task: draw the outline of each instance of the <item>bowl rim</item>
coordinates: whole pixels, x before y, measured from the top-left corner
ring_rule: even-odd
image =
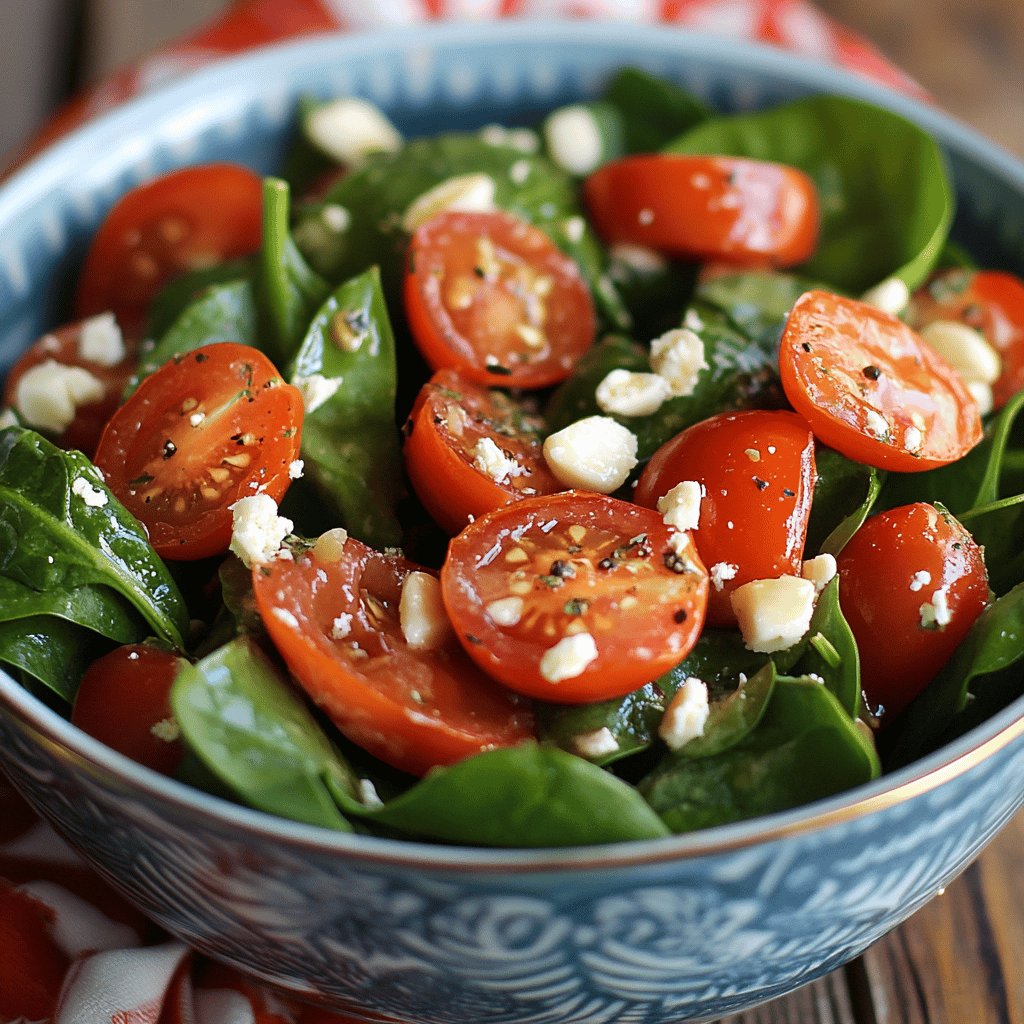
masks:
[[[934,136],[944,148],[957,149],[996,177],[1008,180],[1024,199],[1024,162],[938,109],[832,64],[765,45],[689,31],[678,26],[526,19],[486,23],[440,23],[351,34],[328,33],[270,45],[222,60],[129,101],[72,132],[18,169],[0,188],[0,223],[40,200],[88,153],[98,153],[138,123],[165,118],[219,88],[236,88],[239,79],[273,80],[308,66],[351,57],[460,47],[469,50],[534,42],[640,46],[659,55],[747,68],[759,75],[814,92],[834,92],[875,103],[912,120]],[[107,773],[150,798],[171,803],[178,812],[211,817],[215,823],[299,848],[376,864],[463,871],[519,873],[614,869],[722,854],[823,829],[904,803],[960,776],[1024,735],[1024,696],[951,743],[913,763],[852,790],[792,810],[667,838],[604,845],[557,848],[483,848],[364,836],[291,821],[230,802],[154,772],[93,739],[36,698],[0,668],[0,705],[58,746],[90,774]]]

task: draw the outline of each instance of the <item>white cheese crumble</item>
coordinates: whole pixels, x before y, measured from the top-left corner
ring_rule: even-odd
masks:
[[[516,596],[494,599],[486,605],[485,610],[494,623],[500,626],[516,626],[521,619],[525,606],[523,598]]]
[[[549,436],[542,445],[545,458],[554,476],[567,487],[584,489],[602,493],[611,493],[624,484],[630,472],[637,464],[637,437],[629,430],[609,417],[591,416],[577,421]]]
[[[71,492],[81,498],[86,506],[98,508],[106,506],[108,502],[108,495],[102,490],[94,486],[83,477],[76,477],[71,486]]]
[[[402,586],[399,608],[400,626],[405,639],[410,648],[418,650],[435,650],[444,645],[453,632],[442,600],[440,584],[436,577],[424,572],[412,571],[406,578]]]
[[[930,572],[926,570],[918,570],[914,575],[909,585],[909,589],[913,592],[919,592],[927,585],[931,583],[932,579]]]
[[[703,735],[710,711],[707,685],[702,680],[689,676],[674,695],[665,712],[658,727],[658,734],[670,749],[674,751],[680,749],[692,740]]]
[[[299,390],[302,397],[305,413],[310,414],[319,408],[335,394],[343,383],[343,377],[329,378],[317,373],[302,377],[295,377],[292,383]]]
[[[104,384],[96,377],[82,367],[68,366],[48,359],[26,371],[19,381],[15,390],[14,403],[15,409],[27,425],[54,434],[60,434],[68,428],[75,418],[78,407],[99,401],[105,394]]]
[[[754,652],[769,653],[789,649],[807,632],[814,608],[816,592],[814,582],[788,574],[775,579],[755,580],[739,587],[729,596],[746,647]]]
[[[684,319],[684,327],[695,332],[699,332],[705,329],[706,324],[695,309],[689,308],[686,312]]]
[[[299,623],[296,617],[289,610],[275,606],[271,611],[272,616],[287,626],[292,629],[298,629]]]
[[[943,630],[952,620],[952,615],[948,602],[948,594],[945,588],[940,588],[933,593],[930,601],[921,605],[919,611],[921,628],[935,630]]]
[[[595,394],[597,404],[603,412],[628,417],[645,416],[656,412],[671,393],[668,382],[658,374],[634,372],[623,369],[614,369],[607,374],[597,387]]]
[[[363,778],[359,780],[358,785],[359,800],[364,806],[373,808],[385,806],[377,791],[373,783],[370,779]]]
[[[79,352],[82,358],[101,366],[110,367],[117,365],[125,358],[126,354],[122,333],[112,312],[106,312],[85,320],[81,323],[78,341]]]
[[[733,563],[719,562],[712,565],[709,570],[709,577],[712,584],[717,592],[722,592],[724,588],[725,583],[735,578],[739,571],[739,566]]]
[[[535,154],[540,148],[540,138],[534,130],[527,128],[509,128],[496,124],[490,124],[481,129],[479,133],[480,137],[486,144],[494,146],[508,146],[527,154]]]
[[[999,354],[980,332],[959,321],[935,321],[923,327],[919,332],[922,339],[956,369],[966,384],[977,383],[991,385],[999,378],[1001,371],[1001,360]]]
[[[253,496],[241,498],[231,506],[233,521],[230,549],[243,563],[247,568],[273,559],[279,550],[285,538],[292,532],[294,524],[291,520],[279,516],[277,503],[268,494],[258,494]]]
[[[573,243],[579,243],[585,235],[586,223],[582,217],[578,216],[573,216],[563,221],[563,228],[566,238]]]
[[[427,190],[410,203],[402,217],[402,228],[412,234],[423,224],[442,212],[451,211],[488,213],[495,210],[496,185],[492,177],[482,172],[450,177]]]
[[[307,118],[305,127],[310,138],[317,147],[341,164],[357,165],[373,152],[394,152],[401,148],[403,140],[397,129],[378,107],[364,100],[351,97],[343,97],[324,104],[313,110]]]
[[[663,271],[667,266],[667,260],[654,249],[633,243],[623,243],[612,244],[608,252],[610,271],[615,277],[622,276],[623,269],[639,276],[649,276]]]
[[[866,416],[866,428],[869,434],[879,440],[885,441],[889,439],[890,433],[890,426],[887,420],[877,410],[869,409]]]
[[[905,430],[904,437],[904,446],[908,452],[915,454],[921,451],[924,439],[924,434],[917,426],[910,426]]]
[[[566,679],[578,677],[598,656],[597,646],[592,635],[586,632],[564,637],[544,653],[539,664],[539,670],[542,677],[550,683],[557,683]]]
[[[899,277],[889,277],[865,292],[861,297],[862,301],[894,317],[899,315],[907,306],[910,300],[910,291],[908,285]]]
[[[288,472],[289,479],[294,480],[302,478],[304,469],[304,460],[298,459],[289,463]]]
[[[576,104],[554,111],[544,123],[543,130],[548,152],[553,162],[567,172],[579,176],[588,174],[597,168],[601,162],[604,148],[600,128],[592,111],[582,104]]]
[[[351,215],[348,209],[338,204],[328,203],[321,209],[320,216],[326,226],[333,232],[340,234],[346,231],[351,223]]]
[[[175,742],[181,738],[181,732],[180,727],[176,720],[172,716],[158,721],[151,726],[149,731],[151,735],[163,742],[170,743]]]
[[[816,594],[820,594],[837,573],[837,563],[835,557],[827,552],[802,562],[801,571],[801,577],[814,583]]]
[[[508,455],[489,437],[483,437],[478,440],[473,452],[474,456],[473,463],[474,467],[497,483],[501,483],[518,476],[522,475],[527,471],[516,460]]]
[[[520,185],[524,184],[531,173],[532,165],[530,161],[526,159],[521,159],[511,165],[508,172],[510,180],[515,184]]]
[[[204,412],[197,412],[190,415],[189,421],[191,427],[196,428],[205,420],[206,416]]]
[[[588,759],[596,759],[610,755],[618,751],[620,746],[614,735],[608,727],[604,726],[590,732],[579,734],[573,738],[573,746],[576,752],[581,756]]]
[[[331,637],[336,640],[341,640],[347,638],[351,632],[351,626],[353,617],[351,613],[343,613],[332,620],[331,633]]]
[[[688,328],[672,329],[652,341],[650,355],[652,368],[668,382],[672,395],[678,397],[691,395],[696,387],[701,371],[708,369],[703,341],[696,333]]]
[[[700,507],[703,494],[702,484],[695,481],[681,481],[675,485],[657,501],[657,510],[663,514],[663,523],[681,531],[694,530],[698,528],[700,516]]]

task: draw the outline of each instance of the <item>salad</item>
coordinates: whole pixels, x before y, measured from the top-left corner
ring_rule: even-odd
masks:
[[[118,200],[92,241],[75,291],[73,321],[41,337],[8,374],[0,443],[0,660],[24,685],[94,736],[151,768],[262,811],[337,830],[474,845],[559,846],[654,838],[793,808],[861,784],[959,735],[1024,691],[1024,450],[1016,420],[1024,401],[1024,281],[979,267],[949,240],[953,195],[939,147],[911,122],[860,101],[820,95],[754,114],[718,115],[668,82],[624,68],[596,100],[555,110],[538,126],[495,126],[406,142],[381,111],[358,99],[305,100],[282,176],[265,179],[230,163],[185,168],[148,182]]]

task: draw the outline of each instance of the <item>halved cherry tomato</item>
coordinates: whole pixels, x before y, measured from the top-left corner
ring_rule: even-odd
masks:
[[[405,639],[399,613],[402,590],[415,565],[403,559],[382,555],[349,537],[339,556],[317,556],[316,548],[291,560],[277,560],[254,568],[253,583],[257,604],[266,628],[294,677],[347,737],[388,764],[418,775],[434,766],[450,764],[492,747],[513,745],[533,735],[533,715],[516,697],[482,674],[454,642],[432,649],[414,649]]]
[[[605,241],[641,244],[673,256],[701,260],[719,260],[735,264],[789,266],[810,258],[816,243],[820,217],[816,186],[804,172],[785,165],[736,157],[660,154],[631,156],[605,164],[586,180],[583,192],[596,229]]]
[[[466,525],[469,517],[476,517],[518,498],[556,492],[563,488],[547,467],[543,454],[541,436],[543,425],[540,417],[529,414],[502,392],[491,390],[469,381],[453,370],[441,370],[422,388],[410,418],[404,449],[406,469],[414,489],[433,519],[446,531],[455,535]],[[489,466],[486,455],[496,452],[509,461],[505,465]]]
[[[444,601],[464,648],[483,669],[519,693],[561,703],[589,702],[624,695],[662,674],[685,657],[701,632],[707,599],[708,577],[688,535],[667,527],[658,513],[601,494],[573,492],[521,500],[482,516],[452,540],[441,574]]]
[[[957,268],[940,273],[914,295],[908,311],[910,324],[918,329],[936,320],[952,320],[959,321],[981,332],[1002,357],[1002,368],[1000,376],[993,386],[994,407],[999,408],[1024,386],[1024,281],[1009,273],[997,271],[974,271]]]
[[[473,381],[495,386],[541,388],[565,379],[594,340],[596,323],[592,299],[575,263],[560,251],[541,230],[506,213],[471,213],[447,212],[434,217],[419,228],[411,239],[405,283],[405,306],[413,336],[424,357],[433,369],[456,368]]]
[[[117,497],[148,529],[153,546],[164,558],[190,560],[226,552],[230,540],[233,502],[259,492],[280,500],[290,484],[289,466],[299,455],[303,407],[300,391],[284,382],[270,361],[256,349],[233,343],[210,345],[171,361],[147,378],[114,416],[101,437],[95,460]]]
[[[0,947],[3,951],[3,959],[0,963],[0,1021],[47,1021],[52,1020],[65,975],[70,964],[69,958],[62,952],[53,937],[56,915],[52,909],[0,878]]]
[[[184,748],[178,737],[169,698],[170,689],[178,673],[187,663],[175,654],[142,644],[119,647],[92,664],[83,676],[72,711],[72,722],[90,735],[141,764],[167,775],[172,775],[182,760]]]
[[[249,254],[259,248],[261,240],[262,183],[260,177],[244,167],[219,163],[173,171],[130,191],[113,206],[92,241],[79,282],[75,305],[77,315],[83,317],[112,309],[128,333],[138,333],[149,303],[163,284],[182,273]]]
[[[810,291],[801,296],[790,313],[780,344],[780,377],[788,400],[810,425],[818,439],[849,457],[872,466],[905,472],[922,471],[955,461],[973,448],[983,436],[978,407],[957,372],[905,323],[865,303],[820,291]]]
[[[989,590],[982,552],[968,532],[952,516],[924,502],[892,509],[869,518],[844,548],[837,560],[840,581],[840,604],[859,646],[863,690],[870,707],[890,718],[898,714],[919,694],[949,659],[989,600]]]
[[[711,581],[707,618],[710,626],[727,626],[736,624],[729,597],[734,589],[753,580],[799,574],[816,478],[813,436],[805,421],[793,413],[784,411],[747,411],[717,415],[690,427],[663,445],[644,468],[633,497],[641,505],[656,509],[658,500],[681,481],[694,480],[703,486],[699,523],[692,536],[702,559],[710,569]]]
[[[4,404],[16,409],[25,416],[19,396],[19,386],[27,373],[34,368],[51,362],[56,365],[49,368],[55,372],[61,367],[78,367],[88,372],[95,380],[100,396],[92,401],[73,406],[73,417],[64,430],[53,439],[62,447],[78,449],[91,456],[94,452],[104,427],[117,408],[134,366],[131,346],[127,347],[123,358],[112,364],[97,361],[83,354],[81,343],[83,325],[88,321],[79,321],[64,326],[41,337],[24,353],[11,370],[6,380],[3,398]],[[41,425],[26,418],[27,425],[37,429],[43,429]],[[50,374],[50,387],[54,383]]]

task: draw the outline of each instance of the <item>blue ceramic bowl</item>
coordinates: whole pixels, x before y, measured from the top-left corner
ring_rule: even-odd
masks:
[[[112,883],[171,933],[268,981],[359,1015],[381,1014],[418,1024],[602,1024],[643,1024],[717,1017],[787,992],[854,957],[950,883],[1024,802],[1024,699],[928,759],[861,789],[793,812],[662,841],[587,849],[512,851],[454,848],[330,833],[240,808],[155,775],[93,741],[0,675],[0,760],[15,784]],[[379,103],[409,133],[531,119],[548,107],[594,93],[611,70],[627,63],[673,78],[722,109],[750,108],[817,92],[845,93],[887,106],[917,121],[942,140],[953,165],[960,205],[955,234],[987,263],[1024,272],[1024,166],[941,114],[853,77],[776,51],[654,28],[519,23],[311,40],[275,48],[219,66],[107,116],[46,153],[0,190],[0,334],[4,361],[63,315],[63,300],[90,235],[115,197],[154,173],[192,162],[230,157],[270,171],[282,155],[297,95],[359,93]]]

